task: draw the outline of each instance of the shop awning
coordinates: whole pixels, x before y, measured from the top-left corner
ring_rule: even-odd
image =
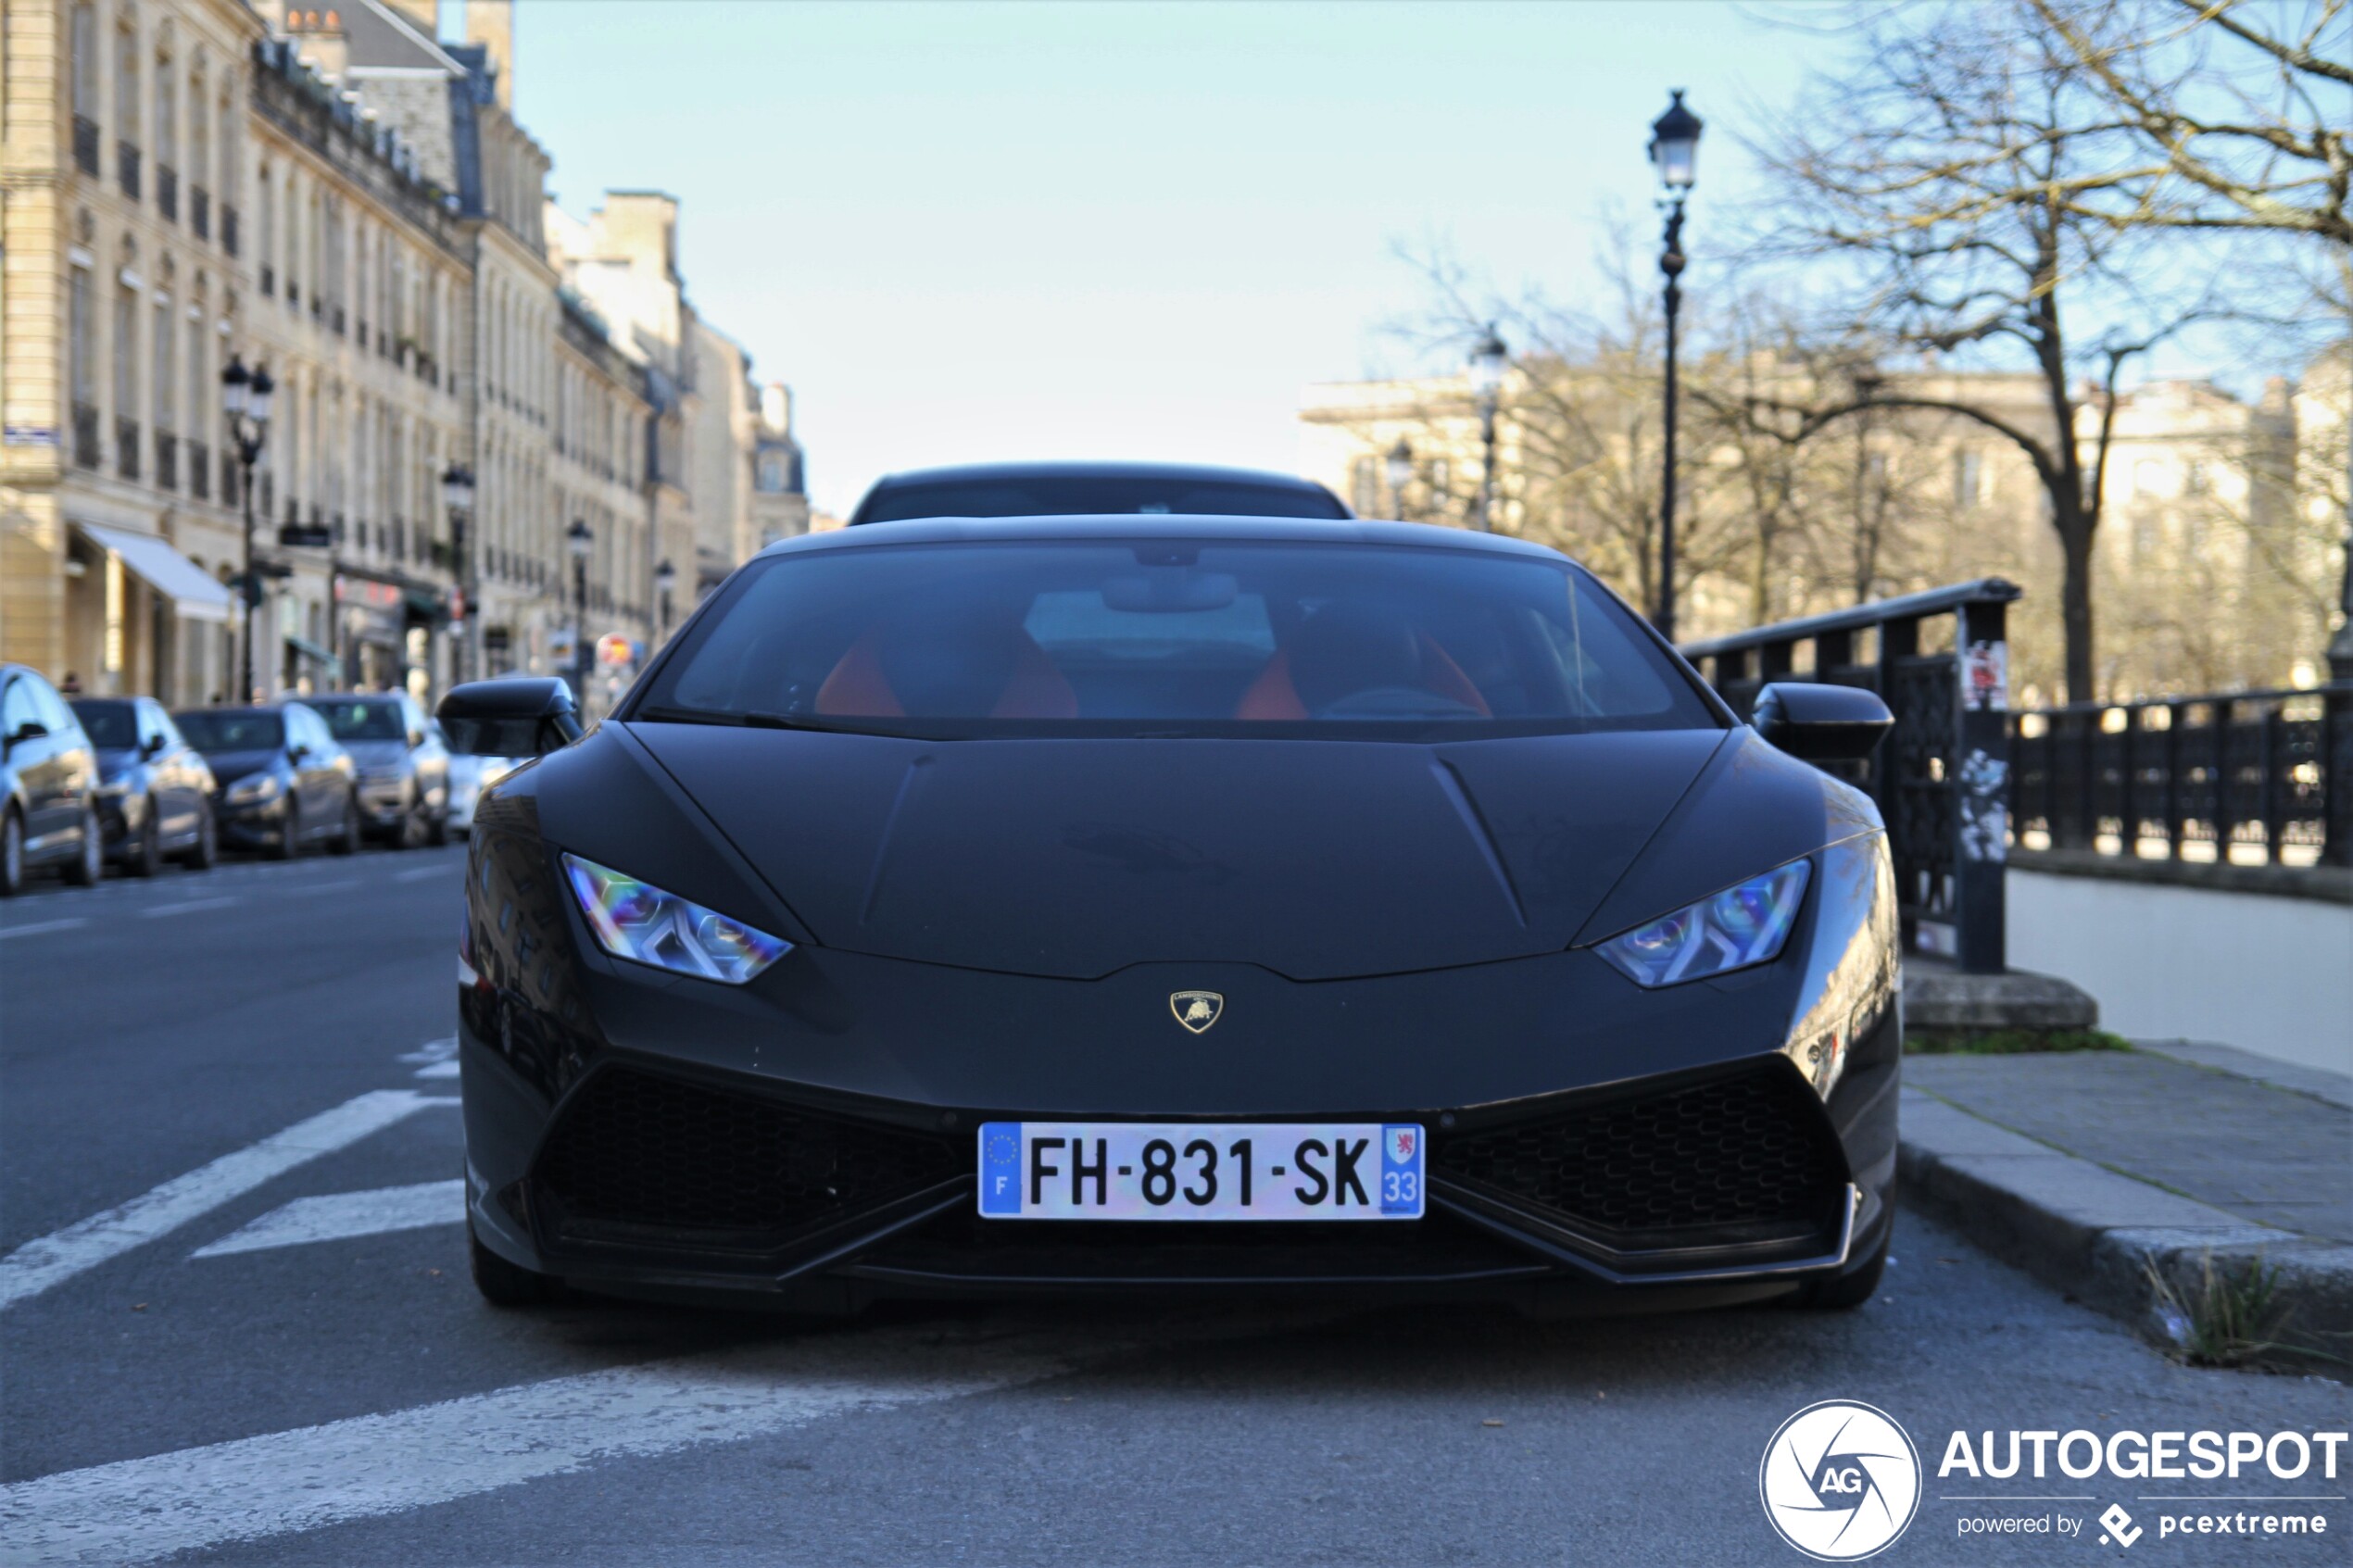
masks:
[[[176,613],[184,618],[221,622],[229,621],[233,598],[229,588],[214,580],[161,537],[84,522],[75,522],[76,529],[94,545],[120,558],[123,567],[171,602]]]
[[[305,638],[290,634],[284,637],[284,644],[298,655],[321,667],[321,674],[330,684],[339,684],[342,677],[342,659],[328,649]]]

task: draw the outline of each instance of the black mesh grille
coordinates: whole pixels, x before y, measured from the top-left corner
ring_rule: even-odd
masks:
[[[539,1162],[537,1177],[567,1232],[613,1225],[742,1235],[780,1241],[950,1179],[963,1168],[948,1142],[924,1135],[833,1119],[758,1098],[620,1069],[600,1073],[567,1108]]]
[[[1834,1209],[1843,1167],[1810,1091],[1792,1075],[1778,1073],[1731,1078],[1441,1141],[1433,1151],[1439,1172],[1484,1185],[1591,1226],[1628,1233],[1820,1221]]]

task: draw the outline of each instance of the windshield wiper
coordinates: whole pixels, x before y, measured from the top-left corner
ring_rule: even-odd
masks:
[[[691,723],[732,727],[750,727],[783,730],[832,731],[836,726],[808,721],[785,715],[763,711],[728,712],[653,705],[644,709],[637,717],[655,721]]]

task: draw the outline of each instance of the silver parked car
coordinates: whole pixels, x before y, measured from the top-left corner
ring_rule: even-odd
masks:
[[[400,847],[446,843],[449,825],[449,754],[434,726],[413,698],[402,692],[322,695],[305,701],[326,721],[336,740],[351,754],[357,771],[358,799],[365,833]]]

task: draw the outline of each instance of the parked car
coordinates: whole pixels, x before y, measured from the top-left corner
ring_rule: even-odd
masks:
[[[293,859],[307,843],[321,842],[340,855],[357,849],[361,831],[354,761],[316,712],[298,701],[272,705],[184,710],[171,716],[184,735],[206,759],[215,776],[214,813],[220,840],[233,847],[264,850],[280,859]]]
[[[1051,515],[1178,514],[1347,520],[1354,514],[1328,488],[1309,480],[1277,472],[1163,463],[1036,462],[974,465],[914,470],[887,475],[870,489],[849,520],[849,525],[936,518],[1001,518]]]
[[[95,749],[101,780],[95,792],[107,858],[134,875],[154,876],[167,857],[178,859],[194,870],[209,869],[219,857],[211,798],[216,784],[209,765],[181,734],[160,703],[150,697],[80,697],[69,703]]]
[[[79,885],[96,884],[103,872],[103,834],[94,800],[99,773],[95,754],[77,718],[47,680],[28,666],[0,664],[0,897],[16,895],[33,868],[60,865],[68,881]]]
[[[449,755],[436,729],[414,699],[404,693],[318,695],[304,704],[321,715],[354,761],[363,828],[369,834],[403,847],[447,843],[449,824]]]
[[[527,759],[452,754],[449,759],[449,794],[448,826],[455,831],[472,833],[475,812],[481,793]]]

